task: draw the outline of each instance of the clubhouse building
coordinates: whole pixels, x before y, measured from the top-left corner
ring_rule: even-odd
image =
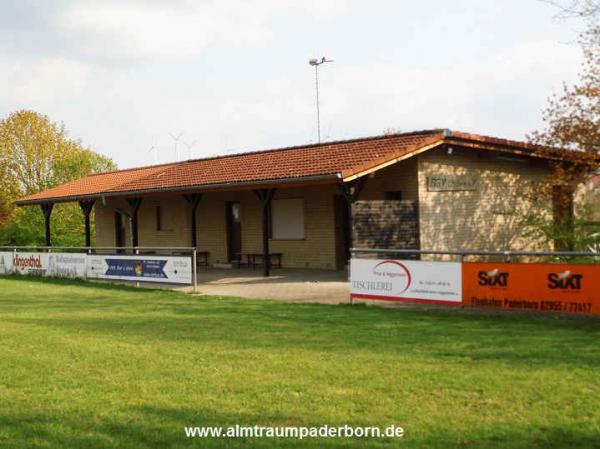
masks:
[[[270,264],[299,268],[342,269],[346,266],[350,247],[441,250],[544,250],[550,248],[523,236],[522,217],[528,213],[553,214],[552,201],[537,201],[534,184],[547,178],[553,163],[567,163],[573,153],[507,140],[441,129],[323,143],[192,160],[91,175],[18,200],[19,205],[39,205],[46,218],[46,244],[51,246],[50,221],[54,203],[79,202],[86,229],[87,246],[91,246],[90,215],[95,212],[96,249],[112,247],[196,247],[201,264],[264,264],[267,275]]]

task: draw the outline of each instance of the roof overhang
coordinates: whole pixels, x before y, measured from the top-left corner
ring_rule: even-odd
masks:
[[[47,203],[62,203],[112,197],[122,197],[141,196],[159,193],[187,193],[226,190],[249,190],[259,188],[293,187],[309,185],[332,184],[342,181],[342,175],[337,173],[323,175],[292,178],[284,178],[260,180],[248,182],[232,182],[215,184],[178,186],[175,187],[111,192],[100,192],[91,194],[29,200],[21,201],[18,200],[13,203],[19,206],[35,205]]]

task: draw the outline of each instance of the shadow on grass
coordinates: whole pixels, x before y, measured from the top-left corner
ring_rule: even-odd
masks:
[[[84,288],[91,288],[97,290],[119,291],[143,293],[150,291],[160,291],[178,294],[179,293],[166,289],[162,289],[158,287],[154,288],[147,286],[140,288],[122,283],[118,283],[99,280],[86,280],[82,279],[45,277],[18,275],[4,275],[0,276],[0,281],[4,280],[11,281],[20,281],[38,285],[42,287],[47,285],[64,286],[74,286]]]
[[[234,348],[272,348],[278,350],[300,349],[351,354],[359,351],[382,354],[410,354],[465,361],[496,361],[521,365],[569,365],[575,367],[600,367],[600,347],[594,343],[600,340],[600,327],[595,320],[560,320],[510,314],[464,313],[442,310],[389,309],[344,305],[299,304],[269,301],[211,297],[195,297],[171,291],[157,290],[142,290],[126,286],[59,279],[41,279],[17,277],[14,283],[22,294],[0,294],[0,304],[4,321],[22,325],[46,327],[70,333],[85,333],[89,336],[106,335],[140,344],[155,342],[171,342],[219,344]],[[46,289],[43,295],[32,295],[26,288],[31,285]]]
[[[591,426],[568,425],[561,427],[515,424],[457,429],[449,427],[430,427],[424,435],[406,428],[405,438],[309,438],[305,439],[252,437],[230,438],[187,438],[183,427],[197,427],[262,426],[330,426],[379,427],[384,430],[390,424],[403,425],[399,423],[375,423],[366,419],[360,422],[313,422],[314,418],[287,416],[276,414],[266,416],[238,413],[225,413],[198,407],[177,408],[146,406],[139,406],[115,410],[109,415],[102,413],[92,416],[72,412],[37,414],[0,414],[0,425],[3,431],[1,442],[6,449],[37,448],[54,449],[63,448],[76,449],[91,448],[100,449],[117,448],[121,449],[160,448],[170,449],[194,447],[221,448],[270,448],[275,447],[298,448],[386,448],[397,447],[434,449],[451,447],[525,449],[589,449],[597,446],[597,436]]]
[[[229,349],[260,348],[289,351],[296,349],[349,355],[358,353],[387,354],[392,357],[400,354],[468,362],[495,361],[521,366],[546,365],[568,365],[572,367],[600,367],[600,348],[594,342],[600,341],[600,328],[595,323],[520,319],[514,321],[497,317],[425,312],[409,310],[387,310],[341,306],[332,306],[225,300],[195,300],[192,304],[149,300],[134,304],[127,302],[118,306],[114,304],[107,310],[100,308],[89,317],[84,304],[74,315],[61,313],[54,317],[11,316],[3,319],[14,324],[48,328],[76,335],[106,335],[136,344],[172,343],[220,345]]]

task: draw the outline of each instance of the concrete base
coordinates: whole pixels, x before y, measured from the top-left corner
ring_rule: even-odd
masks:
[[[230,296],[261,299],[273,299],[302,302],[316,302],[333,304],[344,303],[349,303],[349,286],[347,273],[338,271],[301,269],[273,269],[270,277],[263,277],[259,266],[256,270],[248,269],[215,269],[199,270],[197,294],[201,295],[224,296]]]

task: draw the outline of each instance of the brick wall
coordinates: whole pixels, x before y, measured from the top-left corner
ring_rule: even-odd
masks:
[[[270,240],[271,251],[283,253],[284,267],[335,269],[335,251],[333,199],[336,192],[335,185],[289,189],[281,189],[276,192],[274,198],[304,198],[305,239],[299,240]],[[260,203],[253,191],[235,191],[233,192],[205,192],[197,210],[197,235],[198,249],[210,251],[210,263],[227,262],[227,245],[225,207],[226,201],[239,201],[241,210],[242,244],[242,252],[262,252],[262,232]],[[138,214],[139,246],[173,246],[182,247],[191,245],[189,209],[184,199],[179,195],[155,195],[144,197]],[[111,247],[115,245],[114,219],[114,208],[130,211],[125,199],[109,198],[105,206],[99,201],[95,205],[97,246],[107,246]],[[172,229],[157,231],[156,226],[156,206],[167,209],[172,216]],[[130,246],[130,235],[126,221],[125,245]]]
[[[417,158],[414,157],[390,166],[383,169],[370,175],[360,196],[361,200],[383,200],[385,192],[389,192],[402,191],[402,200],[409,200],[418,201],[418,185]]]
[[[487,152],[479,154],[471,150],[454,148],[452,154],[448,154],[446,149],[434,150],[418,156],[418,184],[421,249],[458,250],[462,249],[485,250],[541,250],[550,249],[539,241],[535,241],[523,235],[522,217],[529,212],[548,216],[551,212],[550,202],[540,206],[531,201],[531,197],[535,195],[534,184],[542,179],[549,173],[549,169],[540,162],[524,160],[520,161],[497,157]],[[476,190],[460,191],[427,191],[427,177],[440,175],[467,176],[477,181]]]

